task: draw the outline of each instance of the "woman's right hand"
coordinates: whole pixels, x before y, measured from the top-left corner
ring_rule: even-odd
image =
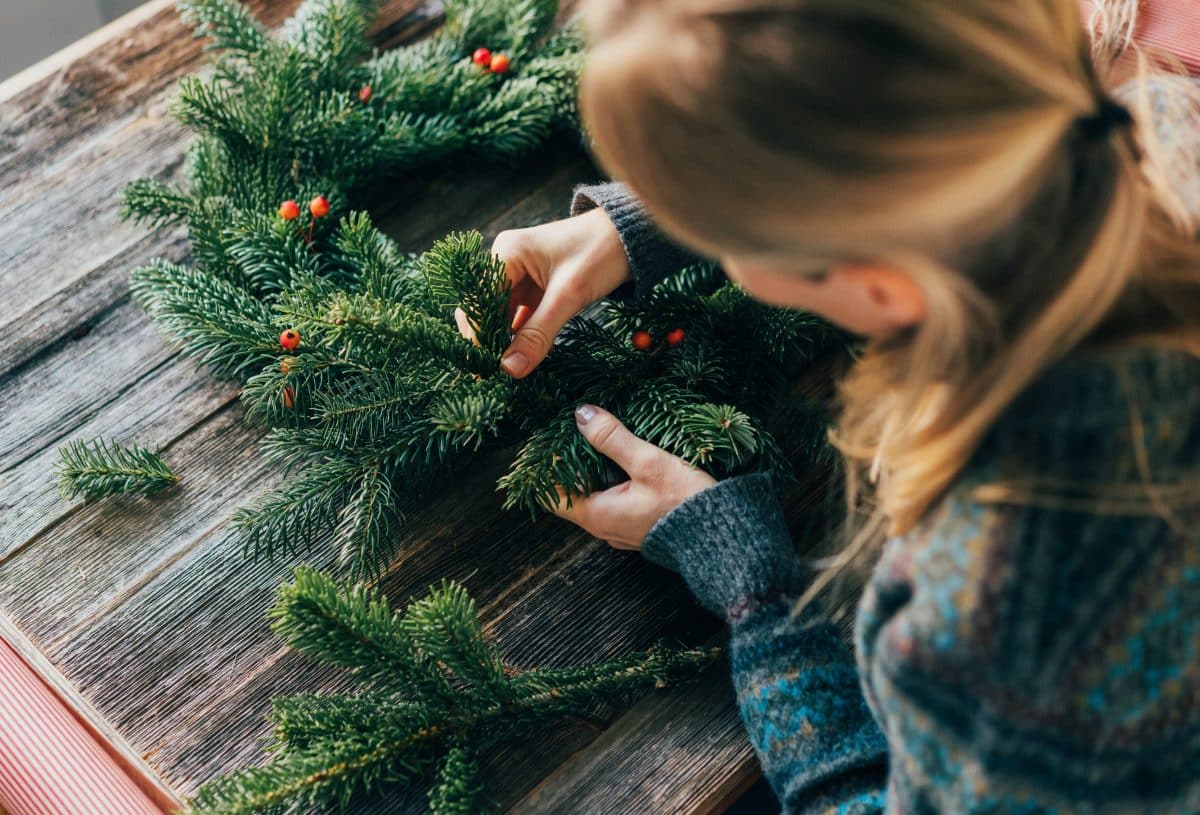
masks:
[[[525,377],[543,361],[553,347],[554,340],[567,321],[588,306],[609,294],[630,277],[630,268],[625,249],[614,225],[603,209],[597,207],[577,216],[532,227],[501,232],[494,241],[492,251],[505,263],[506,275],[512,286],[509,308],[510,322],[521,305],[533,310],[502,356],[502,367],[511,376],[518,379]],[[455,316],[459,330],[465,337],[475,340],[475,333],[463,311],[457,308]]]

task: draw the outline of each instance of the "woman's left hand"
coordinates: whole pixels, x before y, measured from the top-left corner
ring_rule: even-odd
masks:
[[[712,476],[658,447],[637,437],[610,413],[589,404],[576,409],[576,419],[581,433],[598,452],[612,460],[629,476],[630,480],[584,497],[572,496],[570,508],[566,506],[564,495],[555,514],[578,525],[618,549],[639,550],[648,533],[657,521],[689,497],[717,483]]]

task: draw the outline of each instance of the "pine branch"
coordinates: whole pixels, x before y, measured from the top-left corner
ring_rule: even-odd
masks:
[[[223,141],[236,147],[265,149],[271,146],[270,121],[252,115],[243,97],[239,97],[233,90],[218,84],[207,82],[196,76],[186,76],[179,81],[177,97],[171,102],[170,109],[173,116],[184,125],[193,129],[210,133]]]
[[[331,805],[345,812],[356,794],[386,789],[385,785],[403,787],[409,778],[391,765],[402,747],[407,747],[410,739],[393,736],[392,731],[379,728],[356,740],[345,739],[317,742],[304,749],[289,751],[264,766],[241,771],[200,787],[186,811],[192,815],[253,815],[313,810],[322,805]],[[422,756],[406,759],[409,766],[422,771],[433,764],[433,760]]]
[[[377,0],[305,0],[284,27],[283,37],[294,44],[309,57],[315,68],[331,78],[347,71],[371,53],[371,45],[367,38],[367,29],[378,5]]]
[[[127,186],[123,194],[121,213],[121,218],[133,218],[156,229],[161,229],[173,223],[185,220],[194,212],[193,201],[186,195],[175,191],[161,182],[145,179],[133,182]]]
[[[503,699],[510,695],[508,678],[498,652],[485,641],[473,600],[462,586],[454,582],[443,580],[442,585],[424,598],[409,605],[400,625],[401,629],[419,651],[427,655],[454,675],[484,693]]]
[[[75,440],[60,448],[57,470],[60,493],[67,498],[81,497],[86,501],[120,494],[137,493],[148,496],[169,488],[178,482],[178,478],[156,453],[136,445],[127,447],[110,440],[96,439],[90,443],[80,440]]]
[[[321,660],[350,669],[368,688],[353,695],[305,695],[274,701],[275,758],[263,766],[238,772],[201,787],[188,810],[199,815],[290,811],[288,807],[332,805],[344,809],[357,795],[402,793],[418,780],[433,778],[429,802],[434,813],[476,812],[489,805],[479,777],[479,754],[586,712],[598,704],[616,704],[647,688],[661,688],[693,680],[721,657],[720,649],[685,650],[658,644],[646,651],[595,664],[552,669],[506,670],[497,651],[484,638],[473,600],[459,584],[445,580],[401,614],[391,611],[382,595],[359,586],[340,584],[318,572],[301,568],[293,584],[281,588],[272,615],[275,629],[288,644]]]
[[[403,519],[397,506],[397,497],[389,479],[379,462],[365,467],[352,487],[349,499],[340,512],[334,535],[334,544],[340,554],[340,561],[349,566],[354,574],[365,577],[378,576],[395,553],[394,532]]]
[[[245,552],[251,557],[273,559],[279,551],[291,555],[311,548],[330,534],[347,500],[347,482],[357,473],[354,462],[335,458],[303,469],[288,478],[286,483],[234,512],[232,518]]]
[[[504,263],[483,248],[483,238],[479,232],[452,233],[437,243],[422,257],[422,266],[429,291],[437,304],[448,311],[460,307],[475,328],[480,345],[497,357],[509,345],[510,337],[507,307],[511,288],[506,277]]]
[[[319,258],[312,253],[306,241],[297,231],[274,215],[252,214],[226,232],[225,242],[227,255],[237,267],[248,288],[258,295],[284,290],[294,282],[317,277],[321,271]]]
[[[478,450],[482,444],[499,436],[502,422],[507,419],[511,411],[511,401],[514,388],[506,378],[495,377],[486,379],[465,378],[443,392],[431,404],[428,411],[430,420],[438,431],[447,435],[456,447]]]
[[[732,406],[711,404],[702,396],[678,388],[657,386],[640,390],[631,401],[624,417],[635,434],[677,455],[690,463],[711,468],[716,465],[726,470],[734,470],[759,449],[757,435],[749,417]]]
[[[360,212],[351,212],[342,221],[335,239],[339,264],[345,271],[343,278],[359,291],[372,298],[403,302],[419,308],[423,303],[424,292],[421,284],[419,260],[414,256],[404,256],[393,241],[374,227],[368,214]]]
[[[424,707],[423,703],[396,700],[391,693],[361,688],[354,696],[330,693],[320,694],[299,694],[295,696],[273,698],[270,716],[273,742],[267,748],[274,752],[304,750],[328,741],[359,738],[381,727],[410,727],[420,719]]]
[[[560,417],[532,434],[517,456],[508,473],[499,480],[498,487],[506,492],[504,508],[523,507],[534,513],[537,509],[552,511],[564,500],[568,506],[572,495],[586,494],[614,483],[616,468],[584,440],[577,427],[574,416],[570,414]]]
[[[252,54],[263,50],[269,44],[265,33],[257,21],[252,18],[247,9],[242,3],[228,0],[184,0],[176,5],[184,22],[195,27],[195,36],[213,38],[206,48],[240,51]]]
[[[350,669],[361,682],[382,687],[407,687],[419,694],[424,703],[443,706],[451,702],[455,692],[430,655],[420,652],[406,633],[403,614],[391,611],[385,597],[360,585],[339,584],[328,575],[302,567],[296,571],[294,583],[279,587],[276,604],[270,613],[273,631],[291,647],[327,663]]]
[[[314,302],[304,291],[291,290],[281,299],[276,308],[282,319],[306,336],[344,356],[356,358],[368,364],[400,361],[406,358],[437,357],[450,368],[482,374],[495,372],[499,368],[497,358],[472,344],[460,335],[448,320],[436,318],[405,302],[381,299],[364,293],[356,294],[336,290],[327,300]]]
[[[490,802],[486,801],[484,787],[480,780],[480,769],[475,756],[465,747],[453,747],[447,753],[438,768],[436,783],[429,793],[429,815],[485,815],[496,810]]]
[[[437,373],[430,377],[422,376],[427,370],[422,368],[400,374],[377,371],[368,371],[356,376],[343,378],[318,395],[315,416],[327,444],[332,447],[358,449],[388,435],[391,429],[421,421],[422,408],[429,398],[429,392],[436,390]]]
[[[134,298],[156,321],[179,341],[183,351],[224,374],[239,375],[262,366],[279,354],[277,336],[272,328],[270,310],[247,291],[201,270],[157,260],[133,273],[131,288]]]

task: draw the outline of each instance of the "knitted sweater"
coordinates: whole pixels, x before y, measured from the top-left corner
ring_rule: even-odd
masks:
[[[725,480],[691,497],[658,521],[642,545],[645,558],[680,573],[699,603],[730,624],[729,654],[739,709],[763,770],[786,813],[1200,813],[1200,486],[1200,361],[1177,351],[1131,350],[1102,356],[1077,356],[1054,367],[1022,394],[989,433],[951,489],[913,531],[888,542],[858,605],[853,651],[815,605],[792,620],[788,611],[813,576],[791,542],[769,475],[761,473]],[[665,238],[623,185],[609,184],[577,188],[572,213],[600,205],[612,217],[629,253],[636,292],[645,292],[687,254]],[[1168,523],[1151,509],[1115,500],[1106,515],[1083,509],[1070,488],[1083,484],[1124,485],[1115,495],[1144,494],[1141,461],[1148,461],[1154,484],[1193,500]],[[1062,486],[1052,499],[1023,504],[981,503],[975,487],[1018,481],[1031,475]]]

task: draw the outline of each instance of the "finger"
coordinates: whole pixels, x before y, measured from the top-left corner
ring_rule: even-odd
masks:
[[[627,481],[609,488],[595,492],[587,496],[572,496],[571,505],[566,507],[566,492],[559,486],[559,505],[555,514],[578,525],[593,536],[620,550],[641,550],[640,539],[630,538],[628,530],[623,530],[621,520],[637,512],[636,501],[631,501],[633,482]]]
[[[525,377],[541,363],[553,348],[554,340],[563,327],[578,312],[575,307],[561,297],[548,294],[535,307],[522,327],[515,334],[502,359],[502,366],[509,375],[518,379]]]
[[[625,551],[638,551],[641,549],[640,545],[622,540],[611,539],[606,541],[614,549]]]
[[[491,250],[492,254],[504,263],[505,276],[514,293],[526,288],[534,288],[540,291],[544,285],[544,275],[538,273],[540,266],[536,259],[531,262],[531,258],[536,258],[537,253],[535,248],[530,246],[523,237],[523,230],[513,230],[499,233],[494,241]]]
[[[521,230],[501,232],[493,243],[491,252],[504,263],[504,273],[510,289],[509,308],[508,316],[510,323],[515,320],[517,311],[523,306],[531,310],[537,307],[544,294],[542,282],[530,273],[530,267],[525,263],[528,250],[520,236]],[[520,326],[514,326],[511,331],[517,331]]]
[[[530,313],[538,307],[544,296],[544,290],[530,278],[525,278],[510,290],[508,309],[508,318],[511,324],[516,317],[517,313],[524,306]],[[514,332],[519,330],[520,326],[510,328]]]
[[[471,324],[465,312],[460,308],[456,308],[454,314],[455,321],[461,335],[470,340],[476,345],[480,345],[475,329]]]
[[[558,503],[553,511],[555,515],[579,526],[591,534],[595,534],[591,525],[594,515],[589,497],[577,494],[569,494],[560,486],[556,487],[559,498]]]
[[[576,421],[581,433],[596,450],[610,459],[634,479],[646,473],[660,456],[667,455],[663,450],[639,438],[631,432],[612,414],[593,405],[580,405],[576,411]]]

